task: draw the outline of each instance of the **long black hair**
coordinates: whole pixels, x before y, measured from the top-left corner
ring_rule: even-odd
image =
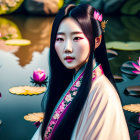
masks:
[[[53,24],[51,37],[50,48],[50,59],[49,64],[50,62],[49,85],[48,90],[46,94],[47,94],[47,98],[45,108],[45,115],[42,127],[41,135],[43,139],[46,128],[50,119],[50,117],[55,106],[63,93],[72,79],[75,70],[71,70],[64,67],[64,66],[58,57],[55,50],[54,46],[58,29],[59,26],[62,20],[68,17],[71,17],[75,19],[79,24],[83,32],[87,38],[89,42],[90,46],[90,53],[88,61],[85,70],[84,76],[81,85],[78,90],[77,94],[73,100],[63,119],[58,126],[52,138],[54,140],[62,139],[65,140],[70,140],[74,126],[83,107],[89,93],[91,86],[92,80],[93,58],[95,57],[97,62],[101,64],[102,64],[103,69],[105,74],[112,83],[114,84],[114,82],[110,69],[108,61],[107,56],[104,38],[100,23],[99,21],[94,19],[93,17],[94,11],[95,10],[92,6],[84,4],[79,5],[75,6],[71,4],[62,8],[56,16]],[[95,42],[95,38],[99,36],[102,35],[102,40],[100,46],[94,52]]]

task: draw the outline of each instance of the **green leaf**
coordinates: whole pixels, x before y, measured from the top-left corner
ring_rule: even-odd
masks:
[[[131,51],[140,50],[140,42],[125,42],[115,41],[111,41],[113,42],[108,42],[106,43],[107,49],[113,49],[122,50]]]
[[[11,39],[4,42],[6,43],[4,44],[9,45],[22,46],[26,46],[31,44],[31,41],[26,39]]]

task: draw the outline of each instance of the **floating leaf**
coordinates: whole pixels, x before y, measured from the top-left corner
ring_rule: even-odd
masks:
[[[109,60],[113,59],[114,57],[118,56],[118,53],[116,51],[112,50],[107,50],[107,55]]]
[[[4,1],[0,1],[0,5],[1,3],[0,8],[0,15],[5,14],[9,14],[13,12],[18,9],[23,2],[25,0],[18,0],[14,1],[8,0],[10,1],[2,0]]]
[[[113,75],[113,79],[114,78],[116,82],[120,82],[124,80],[123,79],[122,77],[117,75]]]
[[[31,44],[31,41],[26,39],[9,39],[11,40],[6,40],[5,43],[6,45],[10,45],[21,46],[26,46]]]
[[[140,104],[129,104],[131,105],[127,105],[123,106],[123,109],[131,112],[140,113]]]
[[[136,74],[131,71],[135,71],[136,70],[132,64],[132,63],[136,63],[133,61],[128,61],[124,63],[123,63],[121,67],[120,68],[121,71],[127,74],[133,75],[136,76]]]
[[[44,113],[42,112],[38,113],[32,113],[25,116],[24,117],[25,120],[33,122],[42,122],[44,117]]]
[[[135,115],[132,115],[128,122],[129,122],[129,124],[136,128],[140,128],[140,123],[138,122],[139,118],[139,115],[137,114],[133,114]]]
[[[122,50],[131,51],[136,50],[140,50],[140,42],[125,42],[127,43],[123,42],[117,41],[111,41],[113,42],[108,42],[106,43],[107,49],[113,49]]]
[[[11,94],[22,95],[35,95],[40,94],[46,91],[46,87],[40,87],[26,86],[20,86],[18,87],[13,87],[9,89],[9,92],[13,93]]]
[[[18,39],[16,38],[21,39],[22,37],[21,33],[17,25],[13,22],[12,21],[5,18],[1,18],[0,16],[0,39],[4,40],[11,39]]]
[[[140,97],[140,86],[129,86],[131,87],[127,87],[124,92],[126,95],[134,96],[139,97]]]

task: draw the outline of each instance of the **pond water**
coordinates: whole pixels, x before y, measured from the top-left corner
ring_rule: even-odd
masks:
[[[29,113],[37,112],[41,112],[41,100],[44,94],[29,96],[19,96],[9,93],[9,88],[16,86],[33,85],[30,81],[30,77],[31,77],[34,69],[40,68],[45,70],[47,74],[49,70],[48,63],[48,58],[49,44],[51,28],[54,17],[25,16],[23,15],[10,15],[6,16],[0,17],[1,25],[3,22],[3,26],[12,26],[18,30],[18,35],[20,34],[23,38],[31,40],[31,45],[27,46],[5,46],[2,44],[0,44],[0,93],[2,94],[2,98],[0,98],[0,120],[2,120],[2,124],[0,126],[0,140],[30,140],[36,129],[35,125],[31,122],[25,121],[23,117]],[[109,21],[106,28],[105,37],[106,41],[140,41],[140,19],[136,17],[131,17],[124,16],[120,17],[106,17]],[[121,75],[123,76],[120,70],[120,66],[126,61],[131,60],[136,61],[140,55],[140,51],[117,51],[119,55],[115,58],[109,61],[111,66],[112,73],[116,75]],[[139,85],[140,75],[132,79],[128,77],[124,82],[117,84],[122,99],[123,105],[127,104],[140,103],[140,98],[132,97],[124,95],[123,91],[127,86],[134,85]],[[135,128],[129,126],[131,137],[132,140],[138,139],[134,136],[133,136]],[[127,121],[134,113],[132,113],[125,111]],[[127,77],[126,75],[123,77]]]

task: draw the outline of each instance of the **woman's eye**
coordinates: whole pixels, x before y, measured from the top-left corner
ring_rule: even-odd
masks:
[[[64,39],[62,38],[56,38],[56,41],[64,41]]]
[[[74,40],[77,41],[83,39],[82,37],[74,37]]]

